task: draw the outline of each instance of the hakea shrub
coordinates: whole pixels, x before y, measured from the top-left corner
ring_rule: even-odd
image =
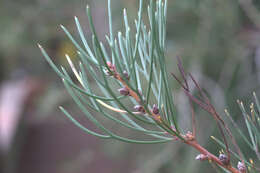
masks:
[[[72,71],[78,81],[72,80],[65,68],[61,67],[60,69],[56,66],[43,48],[39,45],[41,51],[48,62],[55,71],[62,79],[66,89],[80,109],[85,114],[87,118],[99,128],[102,133],[96,132],[87,128],[81,124],[66,110],[62,107],[59,108],[73,123],[86,132],[95,136],[106,139],[114,139],[131,143],[135,143],[148,144],[170,142],[178,140],[196,149],[200,153],[196,156],[196,160],[205,161],[209,161],[225,171],[235,173],[258,172],[259,170],[252,159],[247,160],[248,156],[242,153],[232,133],[238,133],[251,149],[255,151],[258,161],[260,157],[259,151],[260,135],[259,127],[260,123],[259,117],[260,107],[257,98],[254,93],[256,108],[253,103],[250,107],[251,116],[248,115],[242,102],[238,101],[244,117],[249,134],[249,138],[243,133],[229,114],[227,110],[225,111],[231,122],[232,130],[221,117],[195,79],[191,74],[185,72],[179,57],[177,57],[177,66],[179,70],[181,78],[172,73],[172,77],[179,83],[189,100],[191,112],[191,117],[192,131],[185,132],[179,127],[176,117],[172,94],[172,86],[169,85],[166,67],[165,52],[167,1],[158,0],[158,1],[151,0],[147,9],[148,12],[149,24],[148,28],[143,21],[143,0],[139,1],[138,19],[135,21],[136,31],[134,36],[129,26],[126,10],[124,8],[124,16],[125,32],[118,32],[118,36],[114,38],[111,11],[111,2],[108,0],[109,36],[106,36],[109,52],[99,40],[92,19],[90,8],[87,6],[86,10],[92,34],[92,45],[90,46],[84,34],[81,26],[77,17],[75,17],[75,21],[83,47],[76,41],[64,26],[61,27],[77,49],[79,60],[78,68],[76,68],[68,55],[65,54]],[[217,125],[222,139],[213,138],[223,149],[218,156],[210,152],[198,143],[196,136],[196,118],[194,108],[194,104],[208,112],[213,118]],[[131,139],[118,135],[102,125],[87,109],[93,110],[124,127],[144,134],[153,138],[145,140]],[[89,82],[91,77],[102,92],[95,93]],[[189,80],[191,80],[200,95],[195,96],[191,93]],[[230,142],[235,150],[231,151]],[[120,119],[115,115],[121,115]],[[131,101],[126,104],[125,100]]]

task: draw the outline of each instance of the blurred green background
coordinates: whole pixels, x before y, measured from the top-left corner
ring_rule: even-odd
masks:
[[[107,0],[86,0],[82,1],[60,0],[5,0],[0,2],[0,82],[1,88],[0,109],[1,123],[7,125],[3,117],[8,115],[8,109],[17,109],[17,121],[11,142],[1,149],[0,172],[7,173],[29,173],[33,172],[42,173],[79,173],[83,172],[130,173],[160,173],[181,172],[185,173],[214,172],[210,164],[195,161],[196,151],[178,142],[174,142],[166,144],[144,145],[128,144],[112,140],[102,140],[84,133],[70,122],[58,109],[58,105],[65,105],[75,115],[80,117],[81,113],[73,103],[62,85],[61,81],[45,61],[36,44],[41,43],[56,63],[66,66],[64,54],[70,54],[76,60],[74,48],[60,28],[59,24],[66,26],[77,39],[78,37],[74,21],[74,16],[78,16],[87,36],[90,36],[85,9],[87,3],[92,9],[94,21],[101,39],[108,33]],[[167,51],[167,63],[169,72],[177,72],[176,55],[181,55],[186,71],[192,73],[202,86],[209,94],[218,111],[222,114],[226,107],[238,122],[242,129],[245,125],[241,122],[242,116],[236,104],[237,99],[243,100],[247,106],[251,103],[253,90],[259,97],[260,67],[260,0],[168,0]],[[212,134],[218,136],[214,121],[203,111],[196,109],[200,143],[215,154],[220,150],[210,138]],[[127,8],[129,20],[137,18],[138,0],[112,0],[114,30],[122,29],[122,9]],[[175,105],[179,115],[179,121],[182,127],[188,130],[190,126],[190,111],[186,109],[188,101],[179,88],[178,84],[171,79],[171,84],[175,86],[174,95]],[[117,129],[130,136],[135,134],[124,129]],[[88,126],[93,126],[82,117],[82,121]],[[9,97],[4,97],[7,90],[11,93]],[[244,152],[249,152],[245,146],[241,143]],[[108,120],[107,125],[113,125]]]

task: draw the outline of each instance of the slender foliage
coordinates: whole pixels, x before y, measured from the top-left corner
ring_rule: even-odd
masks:
[[[178,125],[172,92],[172,88],[169,84],[165,56],[166,23],[167,13],[167,0],[151,0],[147,9],[147,14],[149,21],[148,27],[143,20],[144,13],[143,0],[139,0],[139,8],[136,21],[134,22],[135,28],[131,30],[128,19],[126,9],[123,10],[123,22],[125,26],[125,31],[119,31],[114,35],[111,8],[111,0],[108,1],[109,36],[106,36],[106,43],[100,42],[94,25],[89,6],[86,7],[86,13],[88,17],[90,29],[92,33],[91,39],[85,36],[84,32],[77,17],[75,17],[75,22],[80,38],[80,43],[75,39],[65,27],[61,25],[62,29],[77,49],[79,60],[78,66],[75,66],[68,55],[65,55],[73,73],[77,80],[73,80],[65,68],[56,66],[43,48],[39,45],[41,51],[47,61],[53,69],[62,79],[66,89],[78,107],[88,119],[91,122],[97,127],[98,131],[89,129],[78,121],[64,108],[60,107],[61,111],[77,126],[87,133],[105,139],[114,139],[129,143],[150,144],[168,142],[178,140],[196,149],[200,154],[195,158],[198,160],[210,160],[214,167],[219,167],[227,172],[239,173],[244,173],[251,170],[255,171],[259,171],[251,158],[249,161],[241,151],[231,131],[224,120],[216,110],[205,93],[191,74],[186,74],[179,57],[177,65],[181,75],[181,80],[175,74],[171,74],[181,86],[188,98],[191,111],[192,132],[184,132]],[[224,148],[225,148],[218,157],[207,150],[198,143],[196,136],[196,119],[194,109],[194,104],[205,110],[210,114],[218,126],[221,136],[221,140],[214,137],[211,137]],[[255,104],[250,105],[250,110],[251,116],[248,115],[243,104],[239,100],[239,105],[242,111],[249,135],[244,134],[238,127],[227,111],[226,112],[232,123],[236,128],[238,133],[250,148],[254,150],[258,159],[260,159],[259,147],[260,139],[260,134],[259,129],[260,123],[259,116],[260,108],[259,101],[254,93]],[[139,132],[148,137],[144,139],[134,139],[127,137],[120,133],[111,130],[103,125],[103,122],[91,113],[90,110],[96,112],[104,118],[116,123],[124,128]],[[190,90],[189,78],[199,92],[199,96],[193,96]],[[100,92],[96,92],[90,85],[90,80],[93,80]],[[230,159],[234,157],[238,162],[237,167],[233,166]],[[230,143],[234,146],[235,151],[231,150]]]

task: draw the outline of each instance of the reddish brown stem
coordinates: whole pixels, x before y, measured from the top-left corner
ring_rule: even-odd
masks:
[[[211,153],[199,144],[197,142],[195,138],[195,121],[194,112],[191,101],[193,100],[190,97],[190,102],[192,109],[192,117],[193,129],[193,133],[188,133],[185,135],[180,135],[184,138],[180,140],[185,143],[199,151],[200,153],[205,155],[209,161],[213,162],[231,172],[232,173],[240,173],[239,170],[238,170],[230,165],[225,165],[220,161],[218,157]],[[113,77],[118,80],[129,90],[129,94],[139,103],[141,102],[141,100],[136,92],[131,89],[120,75],[115,71]],[[151,112],[151,115],[154,120],[159,123],[163,123],[163,121],[160,116],[158,113],[158,115]],[[187,88],[184,87],[185,91],[189,94],[188,84],[186,82],[186,86]],[[182,75],[184,75],[184,73],[182,69]]]
[[[197,150],[202,154],[206,155],[207,156],[209,161],[211,161],[215,163],[221,167],[225,168],[225,169],[230,171],[232,173],[240,173],[239,170],[238,170],[230,165],[225,165],[220,161],[218,157],[217,157],[213,154],[208,151],[203,147],[199,144],[198,144],[196,140],[188,140],[184,142]]]
[[[120,75],[116,72],[114,75],[114,77],[118,80],[129,90],[129,94],[139,103],[141,102],[141,100],[136,92],[135,93],[132,89],[131,90],[127,84]]]
[[[129,93],[129,95],[133,97],[137,102],[141,104],[141,100],[137,93],[131,89],[120,75],[116,72],[114,74],[114,78],[120,81],[124,86],[124,87],[128,89]],[[162,123],[162,120],[160,115],[158,114],[154,114],[151,110],[150,114],[154,120],[160,123]]]

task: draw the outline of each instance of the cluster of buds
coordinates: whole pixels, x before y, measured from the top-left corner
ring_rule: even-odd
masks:
[[[123,88],[118,89],[119,93],[122,95],[126,96],[130,96],[130,93],[128,88],[127,87],[123,87]]]
[[[117,76],[116,69],[115,65],[108,61],[107,64],[107,65],[109,69],[106,69],[106,74],[110,76],[113,76],[113,74],[115,78],[121,80],[122,78],[127,80],[131,79],[130,78],[128,73],[125,69],[123,72],[123,76],[121,77],[123,78]],[[127,96],[131,96],[129,88],[127,86],[123,86],[125,87],[118,89],[118,92],[122,95]],[[146,112],[143,106],[141,105],[137,105],[133,107],[135,108],[134,109],[139,112],[141,113],[145,113]],[[156,115],[159,115],[159,109],[157,105],[155,103],[152,108],[152,113]],[[142,95],[142,94],[141,90],[138,90],[139,94]],[[161,117],[159,116],[158,116],[159,118]]]
[[[107,62],[107,66],[108,66],[109,70],[108,69],[105,70],[106,74],[110,76],[112,76],[116,70],[115,65],[110,62],[109,61]],[[110,71],[109,70],[110,70]]]
[[[229,165],[230,161],[226,155],[224,154],[219,154],[219,157],[218,157],[221,162],[225,165]]]
[[[239,161],[237,165],[238,170],[242,173],[245,173],[246,172],[246,168],[245,164]]]
[[[106,69],[105,72],[107,75],[111,76],[115,74],[116,70],[116,69],[115,65],[108,61],[107,64],[107,65],[109,69]],[[123,72],[123,77],[128,80],[130,79],[128,72],[125,70]]]

